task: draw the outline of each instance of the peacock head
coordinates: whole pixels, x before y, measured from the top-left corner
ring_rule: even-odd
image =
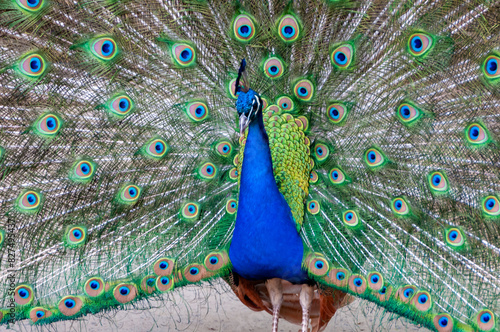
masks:
[[[245,69],[246,65],[245,59],[243,59],[240,66],[237,80],[235,86],[235,95],[238,95],[238,98],[236,102],[236,107],[239,117],[240,135],[243,135],[244,131],[248,126],[256,117],[258,113],[262,111],[263,103],[258,93],[253,90],[249,88],[249,85]]]

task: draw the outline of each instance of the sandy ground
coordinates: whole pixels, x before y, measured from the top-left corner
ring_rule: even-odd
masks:
[[[264,312],[254,312],[243,305],[229,289],[227,285],[217,282],[215,285],[189,286],[179,291],[175,291],[169,294],[164,304],[159,301],[153,301],[149,304],[158,308],[147,310],[139,310],[119,311],[100,316],[86,316],[74,321],[56,323],[41,329],[49,331],[120,331],[124,332],[141,331],[224,331],[247,332],[271,331],[272,317]],[[420,328],[402,319],[396,319],[387,314],[382,320],[382,311],[366,301],[357,300],[338,311],[328,326],[325,331],[331,332],[356,331],[381,331],[396,332],[408,331],[429,332],[424,328]],[[294,332],[299,331],[299,326],[280,320],[279,331],[284,332]],[[13,328],[18,331],[27,331],[34,329],[28,322],[19,322]]]

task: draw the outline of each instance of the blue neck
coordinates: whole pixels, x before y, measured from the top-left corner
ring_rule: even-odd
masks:
[[[278,277],[293,282],[303,282],[306,278],[306,274],[301,268],[303,253],[303,244],[293,220],[290,208],[278,188],[274,178],[271,155],[262,117],[262,112],[258,112],[257,117],[250,124],[245,146],[240,182],[240,191],[236,224],[229,253],[234,270],[239,274],[248,279],[266,279]]]

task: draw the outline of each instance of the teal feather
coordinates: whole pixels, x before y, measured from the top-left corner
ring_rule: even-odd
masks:
[[[36,325],[141,307],[149,309],[153,298],[167,303],[176,288],[222,277],[249,307],[241,287],[266,281],[251,279],[252,266],[231,265],[229,252],[237,219],[244,220],[251,231],[251,215],[259,206],[242,206],[251,191],[240,192],[247,133],[240,137],[234,87],[241,58],[247,60],[246,75],[240,81],[241,91],[252,88],[261,98],[275,181],[281,193],[269,199],[291,209],[285,226],[303,241],[303,260],[295,259],[293,268],[304,275],[290,281],[315,285],[325,304],[334,299],[355,297],[374,303],[390,317],[400,316],[432,331],[500,331],[500,113],[500,3],[491,0],[385,1],[378,0],[234,1],[165,1],[91,0],[75,3],[56,0],[5,0],[0,2],[0,296],[0,324],[25,319]],[[261,261],[288,254],[280,248],[266,255],[266,233],[250,258]],[[314,332],[323,329],[332,316],[323,313],[310,320]],[[252,308],[271,310],[267,300]],[[252,109],[252,100],[237,101]],[[244,269],[247,280],[236,272]]]

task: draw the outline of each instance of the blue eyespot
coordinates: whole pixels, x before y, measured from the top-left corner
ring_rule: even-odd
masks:
[[[57,124],[57,120],[53,117],[50,116],[46,118],[46,124],[48,129],[50,130],[54,130],[56,128]]]
[[[120,111],[124,112],[129,108],[129,104],[130,104],[128,100],[125,98],[121,98],[123,99],[120,99],[119,103],[119,107]]]
[[[410,298],[414,293],[413,289],[406,289],[403,294],[406,298]]]
[[[323,262],[319,261],[318,260],[315,264],[315,267],[318,269],[322,269],[324,265]]]
[[[196,115],[200,116],[200,118],[203,114],[204,116],[205,110],[203,107],[200,106],[196,108],[195,111]]]
[[[495,75],[497,71],[498,67],[498,62],[495,58],[491,58],[493,59],[488,60],[486,64],[486,69],[487,73],[491,75]]]
[[[415,52],[419,52],[421,51],[423,47],[423,43],[420,37],[416,36],[412,38],[411,43],[412,48]]]
[[[449,322],[447,317],[442,317],[439,321],[439,325],[442,327],[446,327],[448,325],[448,321]]]
[[[334,180],[337,180],[339,176],[338,172],[337,171],[333,171],[335,172],[332,172],[332,176]],[[352,219],[352,216],[351,217]]]
[[[343,65],[345,65],[346,64],[348,59],[346,55],[342,52],[339,51],[335,53],[335,60],[338,64]]]
[[[401,201],[397,201],[395,204],[396,209],[399,210],[402,208],[402,204]]]
[[[382,288],[379,292],[379,294],[384,295],[386,293],[387,289],[385,286],[383,287]]]
[[[34,194],[28,194],[27,196],[27,200],[30,205],[32,205],[36,203],[36,198]]]
[[[368,159],[373,162],[376,160],[376,153],[372,151],[371,150],[368,154]]]
[[[30,293],[25,290],[26,289],[21,289],[17,291],[19,292],[18,293],[20,297],[26,299],[24,298],[28,298],[29,294]]]
[[[129,294],[130,292],[129,288],[125,286],[121,286],[123,287],[120,287],[119,291],[122,296],[125,296]]]
[[[92,289],[96,290],[100,288],[100,286],[99,282],[95,281],[91,281],[90,284],[89,284]]]
[[[147,286],[152,287],[154,286],[155,280],[156,279],[150,278],[146,281]]]
[[[129,187],[129,194],[132,198],[136,196],[137,194],[137,190],[135,188],[131,187],[130,189]]]
[[[310,208],[312,211],[315,207],[315,203],[313,202],[311,202],[309,208],[310,206]]]
[[[336,108],[332,107],[330,110],[330,115],[334,120],[335,118],[335,120],[339,118],[340,114],[340,113]]]
[[[155,145],[155,151],[158,153],[162,153],[164,149],[164,145],[158,142]]]
[[[308,95],[308,90],[304,87],[300,87],[298,90],[298,92],[299,96],[304,97]]]
[[[435,186],[438,186],[441,182],[442,179],[440,175],[439,174],[436,174],[432,177],[432,181]]]
[[[345,278],[345,273],[343,272],[337,272],[336,276],[337,280],[344,280]]]
[[[198,274],[199,273],[199,269],[195,267],[192,267],[189,272],[190,274],[194,276]]]
[[[42,68],[42,66],[41,61],[37,58],[35,57],[30,60],[30,67],[32,71],[36,73],[37,72]]]
[[[278,71],[279,70],[277,66],[271,66],[269,69],[269,70],[272,74],[276,74]]]
[[[323,149],[320,147],[318,147],[316,151],[318,155],[322,155],[323,153]]]
[[[45,312],[40,310],[36,312],[36,317],[39,318],[43,317],[45,314]]]
[[[482,323],[488,323],[492,318],[491,314],[486,312],[481,315],[480,319]]]
[[[241,36],[241,37],[245,38],[249,36],[252,30],[251,29],[248,25],[241,25],[238,29],[238,31]]]
[[[161,262],[159,265],[160,269],[164,270],[168,268],[168,263],[166,262]]]
[[[75,301],[71,299],[66,299],[68,300],[65,300],[64,304],[67,308],[71,309],[72,308],[76,305],[76,302]]]
[[[90,172],[90,168],[87,163],[82,163],[80,167],[80,169],[84,175],[86,175]]]
[[[294,36],[295,34],[295,28],[289,25],[286,25],[282,27],[282,33],[285,38],[290,38]]]
[[[160,281],[163,285],[167,285],[169,282],[169,278],[167,277],[162,277]]]
[[[347,221],[348,219],[348,221],[352,220],[353,216],[354,215],[350,212],[348,213],[347,213],[345,217]]]
[[[358,287],[362,286],[363,282],[361,278],[355,278],[353,282],[356,287]]]
[[[228,145],[224,145],[223,148],[223,152],[227,152],[229,150],[229,146]]]
[[[195,209],[193,206],[189,206],[188,210],[190,213],[194,213]]]
[[[371,278],[371,282],[375,284],[379,281],[379,277],[377,275],[373,275]]]
[[[456,240],[458,236],[458,232],[456,231],[451,231],[449,234],[449,238],[452,240]]]
[[[425,304],[428,300],[428,296],[424,294],[423,294],[419,296],[418,301],[421,304]]]
[[[73,236],[77,239],[80,239],[82,235],[82,232],[78,230],[74,230],[73,232]]]
[[[109,41],[104,41],[102,44],[101,49],[103,57],[104,56],[108,56],[113,53],[114,48],[114,44]]]
[[[216,265],[218,262],[219,261],[217,257],[216,256],[212,256],[211,258],[210,256],[210,262],[212,265]]]
[[[27,3],[29,7],[34,7],[38,6],[38,5],[40,1],[38,0],[27,0]]]
[[[478,140],[476,139],[478,138],[480,133],[480,130],[477,125],[476,127],[474,124],[469,130],[470,137],[474,140]]]
[[[494,208],[496,204],[495,199],[491,198],[489,199],[488,199],[485,205],[486,205],[486,209],[488,210],[492,210]]]
[[[210,166],[209,165],[206,169],[206,170],[209,175],[213,174],[213,168]]]
[[[403,106],[401,109],[401,114],[403,118],[408,119],[410,117],[411,113],[411,112],[408,106]]]
[[[180,56],[181,60],[185,62],[190,60],[192,57],[192,52],[189,48],[185,48],[180,54]]]

